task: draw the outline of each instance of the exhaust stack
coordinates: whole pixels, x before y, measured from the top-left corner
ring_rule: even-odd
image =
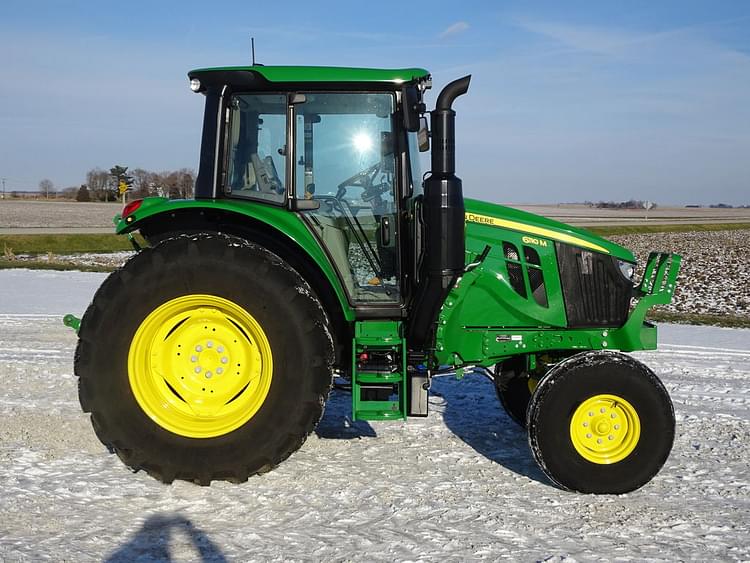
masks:
[[[431,113],[432,142],[431,171],[424,183],[423,217],[425,226],[425,250],[420,273],[420,284],[412,302],[408,337],[410,346],[416,349],[423,348],[433,337],[433,327],[446,296],[462,273],[465,265],[465,214],[461,179],[455,176],[455,111],[451,108],[455,99],[468,91],[471,76],[465,76],[446,85],[438,96],[435,109]]]

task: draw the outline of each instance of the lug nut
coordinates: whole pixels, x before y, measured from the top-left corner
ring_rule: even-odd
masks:
[[[592,434],[591,433],[587,433],[586,436],[588,438],[592,438]]]
[[[219,353],[223,353],[224,349],[224,347],[220,345],[217,348],[217,352]]]
[[[196,366],[194,369],[195,373],[200,373],[202,369],[200,366]]]
[[[196,345],[195,350],[197,352],[201,352],[203,349],[201,345]]]
[[[212,377],[212,373],[209,371],[208,370],[205,374],[205,376],[208,380],[209,379]]]
[[[217,374],[222,374],[223,372],[223,368],[219,367],[217,367],[215,371],[216,371]]]
[[[210,341],[207,341],[206,345],[209,349],[210,348],[213,346],[213,342],[209,340]]]
[[[619,430],[620,426],[619,424],[615,424],[614,427],[615,430]]]
[[[588,427],[588,422],[583,422],[583,426],[586,427]]]
[[[194,363],[198,360],[197,356],[193,355],[192,355],[190,359],[192,360],[190,361]]]
[[[226,357],[222,357],[220,361],[221,361],[222,364],[224,364],[228,363],[228,358]]]

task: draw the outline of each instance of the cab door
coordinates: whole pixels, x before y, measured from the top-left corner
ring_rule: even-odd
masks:
[[[354,305],[387,305],[401,303],[396,157],[394,146],[394,117],[395,99],[392,93],[365,93],[306,92],[297,95],[293,106],[295,147],[294,177],[296,197],[300,199],[313,199],[321,204],[318,209],[302,213],[311,229],[321,242],[337,270]]]

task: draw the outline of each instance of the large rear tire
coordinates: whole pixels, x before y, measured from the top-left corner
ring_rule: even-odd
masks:
[[[649,368],[627,355],[608,351],[580,353],[559,363],[544,376],[532,395],[527,414],[527,427],[531,450],[540,467],[553,482],[563,488],[584,493],[620,494],[635,490],[647,483],[662,467],[671,451],[675,430],[673,405],[664,386]]]
[[[81,405],[90,415],[97,437],[132,469],[142,469],[166,483],[181,479],[207,485],[213,480],[246,481],[248,476],[272,469],[300,447],[322,415],[324,403],[330,389],[333,348],[325,312],[310,288],[297,272],[276,255],[242,239],[215,234],[205,233],[168,239],[154,247],[143,250],[105,280],[82,319],[75,364]]]

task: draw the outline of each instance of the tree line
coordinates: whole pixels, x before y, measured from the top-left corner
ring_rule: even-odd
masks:
[[[77,188],[75,197],[76,201],[114,201],[120,198],[120,186],[126,186],[129,200],[151,196],[157,196],[173,198],[192,198],[195,181],[195,172],[191,169],[187,168],[171,171],[156,172],[138,168],[129,171],[127,166],[116,165],[108,170],[104,170],[98,167],[88,171],[86,175],[86,183]]]
[[[594,203],[589,201],[584,202],[591,207],[610,209],[652,209],[657,207],[657,204],[649,201],[630,199],[631,200],[618,202],[612,201],[601,201]]]
[[[46,178],[39,182],[39,192],[8,191],[7,197],[14,198],[43,197],[47,199],[73,199],[77,201],[117,201],[121,199],[121,185],[126,187],[128,200],[152,196],[159,196],[173,198],[192,198],[196,176],[192,169],[184,168],[177,170],[156,172],[139,168],[131,170],[126,166],[116,165],[107,170],[97,167],[86,172],[86,182],[78,186],[57,190],[52,181]]]

